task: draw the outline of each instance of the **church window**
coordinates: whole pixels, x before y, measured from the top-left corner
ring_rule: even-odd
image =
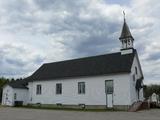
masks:
[[[42,90],[40,83],[38,86],[37,84],[36,90],[36,94],[39,95],[41,94],[41,88]]]
[[[61,83],[57,83],[56,86],[56,94],[62,94],[62,84]]]
[[[85,94],[85,82],[78,82],[78,94]]]
[[[135,67],[135,73],[138,74],[137,69],[137,67]]]

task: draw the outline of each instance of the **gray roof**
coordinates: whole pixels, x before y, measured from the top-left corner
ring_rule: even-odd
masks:
[[[120,52],[109,54],[102,55],[89,57],[76,59],[63,61],[50,63],[43,64],[41,67],[30,76],[25,80],[29,81],[33,81],[48,80],[60,79],[64,78],[90,76],[95,76],[109,74],[124,73],[128,72],[128,74],[131,70],[131,68],[133,61],[133,59],[136,53],[136,50],[134,50],[134,52],[130,54],[123,55],[122,56]]]
[[[129,28],[127,24],[125,19],[124,18],[124,23],[122,29],[121,35],[119,39],[131,38],[133,40],[135,39],[133,38]]]
[[[25,80],[19,80],[15,81],[12,81],[7,84],[13,88],[25,89],[29,89],[25,86],[27,85],[27,81]]]

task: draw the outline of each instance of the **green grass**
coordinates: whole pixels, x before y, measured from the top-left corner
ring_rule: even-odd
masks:
[[[17,108],[25,108],[34,109],[38,109],[53,110],[57,110],[72,111],[77,111],[88,112],[86,111],[91,112],[99,112],[114,111],[118,111],[120,110],[108,109],[89,109],[75,108],[66,108],[62,106],[51,105],[49,106],[45,105],[41,106],[28,105],[26,106],[22,106]]]

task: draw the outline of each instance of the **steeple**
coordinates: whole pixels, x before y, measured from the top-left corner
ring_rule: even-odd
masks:
[[[125,14],[123,11],[124,17],[124,21],[121,34],[119,38],[119,39],[122,43],[122,46],[121,51],[131,49],[133,49],[133,44],[134,38],[133,38],[129,28],[126,22],[125,15]]]
[[[122,29],[121,36],[118,38],[121,40],[129,38],[133,40],[134,40],[134,39],[131,34],[130,30],[126,22],[125,17],[124,19],[123,28]]]

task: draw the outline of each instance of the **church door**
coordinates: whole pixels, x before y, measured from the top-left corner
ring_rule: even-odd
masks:
[[[106,107],[108,108],[112,108],[113,106],[113,88],[114,90],[113,85],[113,80],[106,80],[105,82],[105,86],[106,100]]]

